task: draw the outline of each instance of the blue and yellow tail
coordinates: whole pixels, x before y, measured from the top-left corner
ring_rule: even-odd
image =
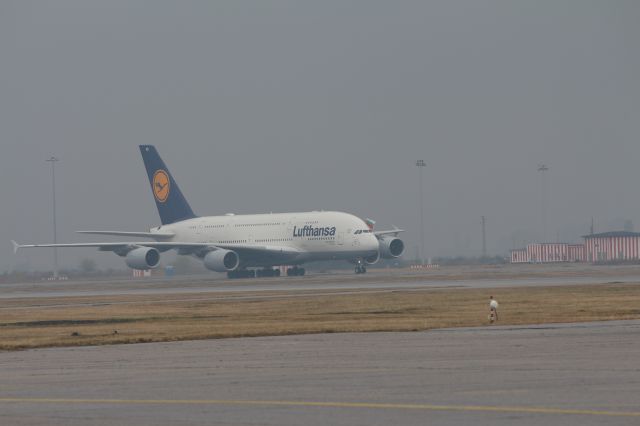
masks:
[[[159,155],[155,147],[151,145],[140,145],[140,149],[149,179],[152,191],[162,224],[164,225],[196,217],[165,164]]]

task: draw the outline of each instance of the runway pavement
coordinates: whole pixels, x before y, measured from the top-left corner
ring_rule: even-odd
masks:
[[[640,423],[640,321],[612,322],[521,327],[496,327],[405,333],[330,334],[35,350],[0,353],[0,423],[10,425],[208,425],[212,424],[231,425],[463,425],[636,425]]]
[[[322,291],[410,289],[459,288],[495,288],[598,284],[607,282],[626,283],[640,282],[640,272],[634,269],[632,274],[618,275],[613,271],[607,274],[557,276],[553,277],[539,276],[510,276],[490,278],[475,277],[472,273],[463,279],[452,278],[445,275],[404,274],[382,270],[377,273],[357,276],[349,273],[301,277],[262,278],[243,280],[229,280],[211,276],[198,276],[181,278],[125,279],[4,284],[0,284],[0,299],[71,297],[89,296],[154,295],[243,292],[256,294],[262,292],[285,291]]]

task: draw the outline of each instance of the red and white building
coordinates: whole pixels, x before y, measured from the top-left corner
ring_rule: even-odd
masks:
[[[511,250],[511,263],[529,263],[529,259],[526,247],[525,249],[517,249]]]
[[[622,261],[627,261],[640,260],[640,233],[625,231],[616,231],[614,232],[609,232],[584,236],[585,244],[586,261],[593,262]]]
[[[625,231],[616,231],[583,236],[585,244],[545,243],[528,244],[526,248],[511,251],[511,263],[546,263],[569,262],[593,262],[640,261],[640,233]]]
[[[568,262],[582,262],[586,261],[585,244],[568,244]]]
[[[511,263],[546,263],[575,262],[584,261],[584,246],[580,244],[554,243],[535,243],[533,244],[528,244],[526,249],[511,250]]]
[[[527,252],[531,263],[543,263],[568,262],[568,244],[562,243],[538,243],[527,245]]]
[[[537,243],[529,244],[525,249],[511,250],[511,263],[548,263],[571,262],[580,262],[585,260],[584,244],[550,243]]]

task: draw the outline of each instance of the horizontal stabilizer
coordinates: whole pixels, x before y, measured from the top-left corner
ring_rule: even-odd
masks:
[[[158,240],[169,239],[175,236],[175,233],[146,232],[139,232],[117,231],[96,231],[91,230],[87,231],[75,231],[82,234],[107,235],[120,236],[131,237],[152,238]]]

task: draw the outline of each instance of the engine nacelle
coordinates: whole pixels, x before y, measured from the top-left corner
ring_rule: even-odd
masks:
[[[378,262],[380,258],[380,253],[379,251],[374,254],[364,259],[365,263],[371,265],[372,265]]]
[[[398,238],[394,237],[386,236],[382,236],[379,241],[379,245],[380,253],[381,257],[387,259],[400,257],[403,253],[405,248],[403,241]]]
[[[218,272],[226,272],[235,270],[239,266],[240,260],[238,254],[234,251],[219,249],[220,250],[211,251],[205,255],[203,260],[205,268]]]
[[[125,258],[125,261],[128,266],[133,269],[144,270],[156,268],[158,266],[160,259],[160,255],[157,249],[149,247],[140,247],[128,252]]]

